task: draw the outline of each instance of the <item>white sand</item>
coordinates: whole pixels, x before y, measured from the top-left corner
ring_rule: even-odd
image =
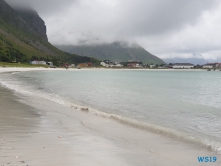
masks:
[[[23,71],[47,71],[45,70],[50,71],[62,70],[66,70],[67,69],[59,68],[24,68],[10,67],[0,67],[0,73],[7,72],[13,72],[20,71],[18,72]]]
[[[4,140],[0,142],[4,150],[0,148],[0,154],[7,156],[0,158],[0,165],[4,162],[11,162],[16,165],[25,161],[23,165],[60,166],[60,165],[71,166],[75,165],[80,166],[101,166],[105,165],[110,166],[114,165],[119,166],[137,165],[142,166],[177,166],[181,165],[185,166],[189,165],[193,166],[210,165],[221,165],[220,155],[217,154],[197,145],[187,143],[162,135],[142,130],[126,125],[120,123],[111,119],[99,117],[86,112],[66,107],[44,99],[32,96],[27,96],[16,94],[20,98],[20,102],[25,103],[21,110],[36,112],[36,116],[33,115],[33,124],[29,124],[30,127],[23,131],[16,129],[17,132],[11,131],[9,127],[8,133],[5,127],[0,128],[0,135]],[[218,160],[216,163],[199,163],[197,157],[199,156],[217,156]],[[14,69],[8,68],[3,71],[18,71],[37,70],[35,69]],[[2,110],[0,106],[0,113],[8,110],[6,105]],[[17,119],[28,120],[19,115],[16,115]],[[8,116],[7,124],[11,120],[16,120],[16,118],[9,119],[13,117]],[[8,92],[4,93],[9,95]],[[30,107],[24,105],[30,105]]]

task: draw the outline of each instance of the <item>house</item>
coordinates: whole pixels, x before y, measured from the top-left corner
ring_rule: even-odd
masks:
[[[109,67],[109,65],[104,62],[101,62],[100,65],[104,67]]]
[[[169,67],[166,66],[159,66],[158,69],[165,69]]]
[[[150,64],[152,65],[149,65],[150,68],[153,68],[157,65]]]
[[[123,65],[119,63],[119,64],[114,65],[117,67],[123,67]]]
[[[143,67],[142,64],[141,64],[137,62],[132,62],[128,64],[127,67],[129,67],[132,68],[130,67],[134,68],[138,68]]]
[[[106,65],[106,63],[105,62],[101,62],[100,65],[105,67]]]
[[[92,67],[94,65],[90,62],[87,63],[89,67]]]
[[[137,63],[130,63],[126,65],[128,66],[126,67],[134,67],[132,68],[136,67]]]
[[[221,63],[208,63],[204,65],[203,64],[203,68],[209,69],[214,68],[221,68]]]
[[[80,63],[79,62],[78,67],[88,67],[88,63]]]
[[[62,68],[69,68],[71,66],[67,63],[65,63],[59,66]]]
[[[51,62],[47,62],[47,65],[52,66],[53,66],[53,63]]]
[[[174,63],[174,65],[173,63],[171,67],[175,69],[190,69],[194,68],[194,65],[189,63]]]
[[[46,62],[45,61],[33,60],[35,61],[31,61],[30,63],[35,65],[39,64],[44,65],[46,65]]]
[[[109,65],[109,67],[115,67],[115,64],[112,62],[110,62]]]

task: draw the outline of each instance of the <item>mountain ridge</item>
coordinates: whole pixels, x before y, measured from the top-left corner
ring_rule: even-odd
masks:
[[[114,42],[109,44],[89,45],[77,45],[79,46],[73,45],[54,45],[58,48],[62,50],[67,52],[96,58],[100,60],[108,60],[106,59],[116,62],[139,61],[144,63],[151,64],[161,64],[165,62],[153,54],[152,54],[147,51],[142,47],[136,44],[129,44],[126,42]]]
[[[199,58],[194,57],[190,58],[185,58],[179,57],[181,58],[175,57],[177,58],[163,58],[164,61],[169,64],[170,63],[191,63],[195,65],[203,65],[209,63],[211,63],[220,62],[221,60],[220,58],[215,59],[209,58],[211,59],[205,59],[202,57],[197,57]]]

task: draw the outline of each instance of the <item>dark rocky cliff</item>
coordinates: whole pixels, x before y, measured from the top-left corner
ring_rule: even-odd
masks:
[[[46,32],[46,27],[45,23],[34,9],[28,8],[30,9],[24,8],[15,8],[15,9],[21,17],[35,32],[40,35],[43,39],[48,40]]]
[[[27,27],[24,23],[23,25],[24,20],[20,17],[18,13],[11,8],[4,0],[0,0],[0,17],[1,21],[4,21],[19,28],[26,29],[27,31]]]
[[[25,8],[10,6],[3,0],[0,0],[0,18],[6,22],[17,27],[18,28],[25,30],[25,31],[34,32],[40,36],[45,40],[48,41],[46,30],[45,22],[43,21],[35,10],[30,8]]]
[[[2,16],[10,12],[14,13],[12,12],[14,12],[4,0],[0,0],[0,16]]]

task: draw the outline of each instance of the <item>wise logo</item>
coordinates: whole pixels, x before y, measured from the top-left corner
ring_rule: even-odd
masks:
[[[198,157],[198,161],[201,162],[216,162],[217,161],[217,157],[213,156],[208,157],[210,156],[203,156],[205,157],[201,156],[203,157]]]

